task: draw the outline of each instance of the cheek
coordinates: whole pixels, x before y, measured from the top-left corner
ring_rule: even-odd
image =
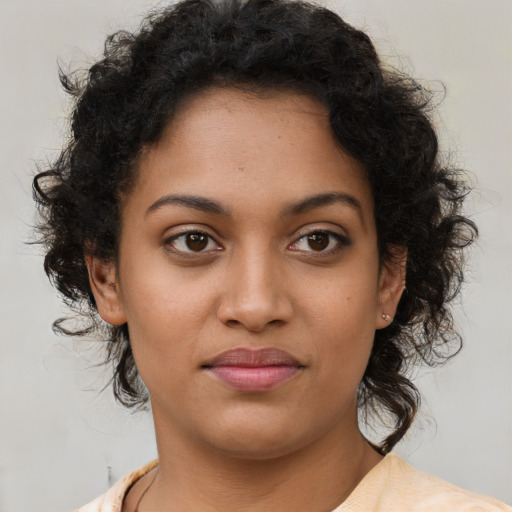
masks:
[[[129,328],[131,342],[137,366],[144,380],[146,374],[158,372],[160,368],[166,372],[182,367],[187,363],[192,365],[197,358],[198,346],[197,340],[210,312],[212,299],[203,288],[199,290],[190,281],[183,283],[183,279],[168,272],[146,271],[141,279],[127,267],[125,273],[127,277],[123,282],[124,297],[123,301]]]
[[[376,317],[378,305],[376,280],[347,279],[334,281],[330,286],[325,288],[321,296],[312,297],[308,304],[310,311],[309,318],[311,322],[309,330],[315,338],[315,350],[320,372],[333,382],[339,382],[340,387],[350,381],[352,387],[357,386],[364,372],[373,344],[376,325]]]
[[[322,325],[322,329],[327,329],[332,332],[344,332],[346,336],[352,338],[360,333],[364,337],[375,330],[375,320],[378,307],[378,281],[377,272],[360,272],[354,271],[341,274],[334,273],[323,280],[321,289],[314,293],[302,291],[302,296],[307,298],[304,302],[304,307],[309,310],[309,316],[315,321]]]

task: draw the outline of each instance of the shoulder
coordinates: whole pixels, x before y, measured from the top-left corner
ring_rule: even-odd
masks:
[[[119,480],[105,493],[88,504],[80,508],[75,512],[121,512],[124,499],[129,489],[140,479],[155,467],[157,466],[159,460],[155,460],[124,476]]]
[[[391,486],[390,495],[399,497],[407,503],[416,503],[417,510],[422,512],[430,510],[443,511],[485,512],[512,511],[512,508],[496,499],[468,491],[445,481],[417,470],[412,467],[397,455],[392,454],[388,461],[389,467],[389,474]]]
[[[412,467],[396,454],[388,454],[373,470],[368,473],[345,502],[333,512],[357,512],[361,511],[370,512],[455,512],[512,512],[512,508],[498,500],[465,490],[440,479],[417,470]]]

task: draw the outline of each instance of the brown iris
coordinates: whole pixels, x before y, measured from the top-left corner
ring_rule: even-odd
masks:
[[[311,249],[318,251],[324,250],[329,244],[329,234],[320,232],[319,232],[308,235],[308,243]]]
[[[191,233],[186,235],[186,241],[185,241],[187,248],[193,251],[201,251],[207,246],[208,242],[208,236],[204,234],[200,233]]]

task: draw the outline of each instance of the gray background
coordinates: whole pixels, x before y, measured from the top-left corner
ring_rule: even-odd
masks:
[[[0,512],[73,510],[103,492],[115,479],[156,456],[151,420],[147,415],[132,415],[114,405],[108,390],[100,396],[97,391],[105,384],[104,370],[94,368],[99,346],[93,342],[85,351],[81,343],[55,337],[49,326],[63,311],[44,275],[38,249],[22,242],[30,239],[34,213],[31,198],[31,178],[37,162],[56,156],[66,132],[65,119],[68,106],[57,82],[57,58],[83,68],[101,51],[104,35],[122,27],[137,25],[146,9],[159,4],[148,0],[31,0],[0,0],[0,241]],[[441,146],[455,150],[455,161],[470,171],[477,188],[468,205],[481,230],[481,240],[473,252],[462,304],[456,313],[465,338],[465,349],[452,363],[441,369],[421,371],[416,381],[424,395],[424,408],[409,437],[396,450],[419,468],[477,492],[493,495],[512,504],[512,321],[512,211],[511,156],[512,4],[509,0],[350,0],[326,2],[352,23],[369,31],[386,61],[406,69],[419,78],[444,81],[448,94],[440,109]]]

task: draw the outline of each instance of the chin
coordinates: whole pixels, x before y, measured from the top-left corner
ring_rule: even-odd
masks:
[[[231,422],[231,424],[219,423],[216,429],[208,431],[209,444],[214,448],[234,458],[250,460],[269,460],[284,457],[303,448],[320,437],[323,433],[314,428],[308,429],[304,422],[299,421],[295,418],[287,421],[282,418],[269,418],[262,415],[258,418],[253,418],[246,416],[243,421]]]

